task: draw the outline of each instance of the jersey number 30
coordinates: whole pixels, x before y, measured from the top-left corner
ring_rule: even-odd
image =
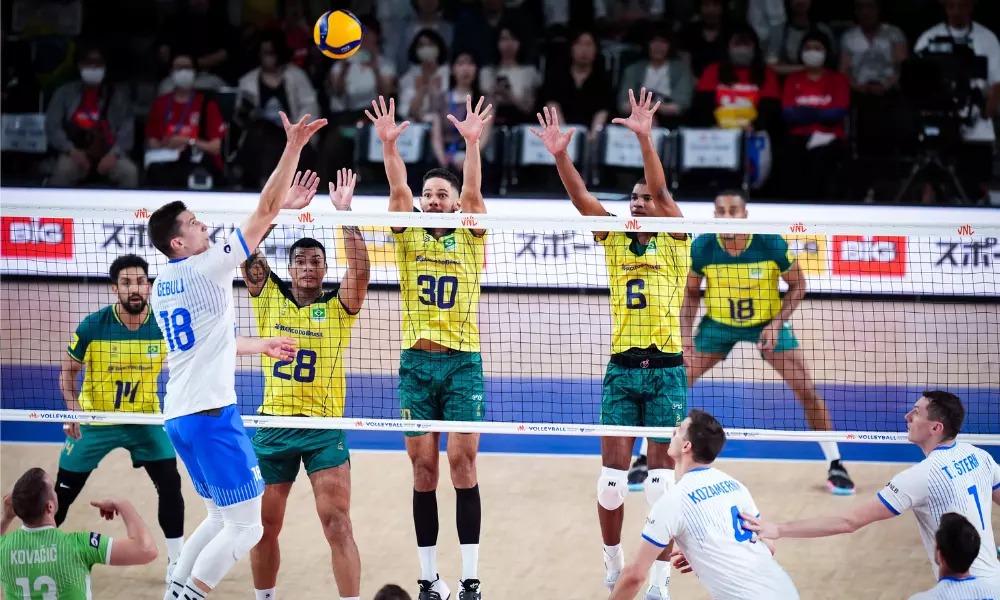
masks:
[[[434,306],[443,310],[451,309],[455,306],[458,287],[458,281],[457,277],[451,276],[443,276],[436,278],[430,275],[420,275],[417,279],[417,285],[420,286],[419,295],[419,300],[423,305]]]
[[[315,378],[315,367],[317,358],[317,354],[312,350],[300,349],[296,355],[295,360],[278,361],[274,364],[272,373],[274,377],[285,380],[293,380],[300,383],[311,383]],[[292,374],[281,371],[282,368],[295,363]]]
[[[192,325],[192,320],[190,312],[184,308],[176,308],[172,312],[160,311],[159,315],[165,337],[168,342],[170,352],[176,350],[185,351],[189,349],[194,345],[195,337]]]
[[[57,586],[55,580],[47,576],[39,576],[34,581],[32,586],[28,577],[19,578],[15,579],[15,584],[22,589],[24,600],[31,600],[32,596],[32,589],[36,592],[42,593],[42,600],[58,600]]]

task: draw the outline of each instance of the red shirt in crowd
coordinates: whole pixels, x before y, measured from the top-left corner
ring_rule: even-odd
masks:
[[[172,93],[158,97],[151,108],[147,120],[145,133],[148,139],[164,140],[176,136],[199,139],[212,140],[224,138],[226,131],[226,124],[216,103],[210,101],[203,112],[206,120],[204,131],[205,138],[201,137],[200,121],[202,113],[202,104],[207,100],[204,93],[195,91],[188,101],[177,101]],[[218,167],[222,167],[221,155],[214,155],[213,159]]]
[[[707,67],[698,82],[696,92],[715,92],[715,114],[718,125],[724,128],[741,128],[756,120],[761,99],[768,98],[778,101],[781,95],[777,76],[771,68],[766,67],[764,81],[762,86],[752,81],[750,67],[734,67],[735,82],[728,84],[719,82],[719,63],[713,63]]]
[[[73,113],[70,118],[73,123],[83,129],[98,129],[105,137],[108,145],[114,145],[114,136],[106,119],[106,114],[102,120],[100,94],[98,89],[85,87],[82,91],[80,103]]]
[[[785,120],[792,135],[808,136],[816,132],[832,133],[841,139],[845,138],[844,121],[848,113],[850,102],[850,89],[848,77],[839,72],[824,69],[818,79],[810,78],[806,71],[801,71],[790,74],[785,81],[782,97],[782,107]]]

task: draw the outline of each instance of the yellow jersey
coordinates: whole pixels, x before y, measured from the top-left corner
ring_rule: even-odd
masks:
[[[78,326],[67,349],[71,358],[85,365],[84,381],[78,399],[84,411],[109,412],[160,413],[160,403],[157,391],[157,380],[161,372],[166,353],[161,332],[150,314],[135,332],[127,328],[119,318],[115,305],[110,305],[84,318]]]
[[[456,351],[479,352],[480,342],[477,321],[481,279],[485,264],[485,236],[476,236],[468,229],[458,229],[447,232],[436,240],[427,230],[420,228],[409,228],[394,234],[396,263],[399,271],[401,295],[403,307],[403,349],[411,348],[419,339],[425,339]]]
[[[705,298],[708,318],[727,325],[738,327],[750,327],[770,322],[780,312],[782,302],[779,290],[779,277],[791,269],[795,260],[782,236],[771,234],[759,234],[751,235],[744,250],[735,256],[726,251],[716,234],[703,234],[696,239],[692,248],[692,271],[707,279]]]
[[[259,335],[264,337],[287,336],[297,339],[296,356],[290,360],[279,360],[266,356],[261,357],[265,383],[264,400],[259,412],[279,416],[342,417],[345,409],[346,387],[343,365],[345,350],[350,343],[351,328],[358,315],[348,313],[335,292],[327,292],[310,305],[302,307],[297,304],[288,286],[272,272],[261,291],[251,302]]]
[[[646,349],[653,345],[664,353],[679,353],[683,350],[680,329],[680,311],[686,276],[689,270],[690,239],[678,240],[665,233],[654,235],[645,246],[640,245],[636,234],[629,232],[609,232],[599,243],[604,247],[608,272],[613,322],[611,353],[616,354],[633,349]]]

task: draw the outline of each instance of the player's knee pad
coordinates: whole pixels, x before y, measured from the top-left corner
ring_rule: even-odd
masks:
[[[628,476],[627,471],[603,467],[597,486],[597,494],[599,505],[605,509],[611,511],[615,510],[622,506],[628,493]]]
[[[224,523],[223,530],[218,534],[229,539],[234,553],[239,557],[245,556],[262,538],[264,531],[261,513],[262,499],[258,497],[251,500],[220,508]]]
[[[177,468],[176,459],[167,459],[150,462],[144,464],[144,468],[157,490],[158,494],[180,494],[181,490],[181,478]]]
[[[650,469],[645,484],[645,492],[647,500],[650,506],[654,506],[658,500],[670,490],[675,483],[675,474],[673,469]]]
[[[69,508],[79,495],[90,475],[90,472],[82,472],[70,471],[60,468],[57,474],[55,489],[59,506],[55,518],[57,526],[61,525],[65,518]]]

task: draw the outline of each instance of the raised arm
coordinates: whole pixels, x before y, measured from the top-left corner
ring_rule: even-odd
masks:
[[[451,114],[447,115],[448,120],[454,125],[466,143],[466,154],[463,164],[463,182],[460,198],[462,212],[481,214],[486,214],[486,205],[481,191],[482,171],[480,143],[484,130],[492,118],[492,103],[483,108],[484,98],[481,96],[474,110],[472,106],[472,97],[467,95],[466,108],[466,117],[464,121],[459,122],[455,116]]]
[[[559,127],[558,110],[548,107],[543,107],[542,112],[537,114],[541,130],[530,129],[531,133],[541,139],[547,150],[555,157],[558,174],[575,208],[584,216],[606,216],[609,214],[600,203],[586,188],[585,182],[577,170],[568,153],[568,146],[576,131],[574,127],[563,133]]]
[[[2,518],[0,518],[0,535],[6,534],[14,520],[15,516],[12,505],[12,494],[8,493],[3,498],[3,507]]]
[[[309,205],[318,190],[319,178],[317,173],[308,170],[304,172],[297,172],[291,185],[286,192],[281,209],[299,210]],[[270,268],[264,255],[256,250],[241,266],[241,271],[250,295],[254,297],[258,296],[264,288],[270,274]],[[270,223],[258,245],[262,244],[276,226]]]
[[[656,216],[663,217],[683,217],[681,211],[668,189],[662,161],[657,153],[652,135],[653,118],[661,103],[657,102],[653,104],[653,94],[642,87],[638,103],[632,90],[629,90],[629,99],[632,111],[628,118],[614,118],[612,122],[627,128],[636,135],[641,149],[647,186],[655,206]]]
[[[381,95],[377,100],[372,102],[374,114],[366,109],[365,114],[373,123],[376,133],[383,145],[383,153],[385,169],[390,188],[389,210],[393,212],[413,212],[413,195],[407,183],[406,166],[398,151],[397,142],[398,138],[411,122],[405,121],[397,125],[395,121],[395,101],[391,97],[387,106]]]
[[[274,219],[282,208],[296,172],[302,150],[313,135],[327,123],[326,118],[308,122],[310,115],[304,115],[301,120],[293,124],[289,122],[283,111],[280,115],[287,139],[285,148],[278,163],[261,192],[258,207],[243,225],[242,229],[243,239],[251,252],[255,251],[267,232]]]
[[[348,267],[340,283],[339,294],[340,302],[349,313],[356,314],[361,310],[367,291],[370,278],[370,262],[365,241],[358,226],[343,226],[342,230],[344,237],[344,245]],[[345,168],[338,171],[336,187],[333,182],[329,182],[329,194],[334,207],[339,211],[350,211],[357,177],[350,169]]]
[[[109,564],[113,566],[126,566],[147,564],[156,559],[158,552],[155,541],[153,537],[138,513],[131,503],[126,500],[117,499],[90,503],[98,509],[101,516],[107,520],[112,520],[116,514],[121,516],[126,528],[127,539],[115,539],[111,546]]]

